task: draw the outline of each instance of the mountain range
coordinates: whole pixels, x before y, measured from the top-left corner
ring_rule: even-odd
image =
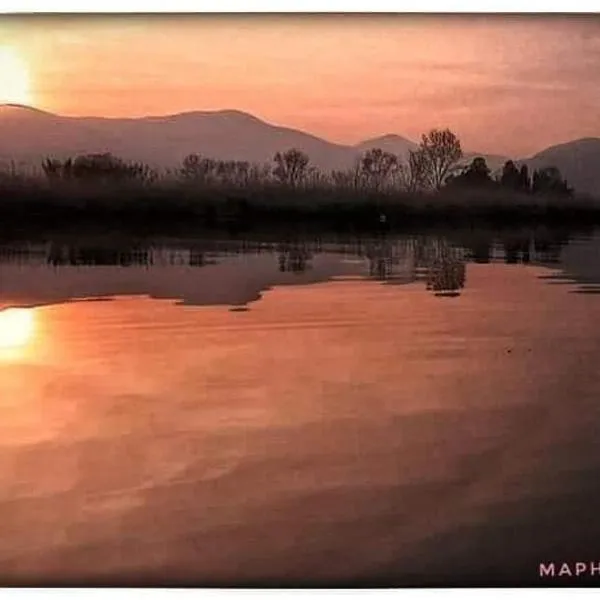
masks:
[[[418,144],[400,135],[390,134],[366,140],[356,145],[337,144],[302,131],[269,123],[247,113],[236,110],[196,111],[170,115],[133,118],[74,117],[59,115],[22,105],[0,104],[0,162],[24,169],[38,169],[42,160],[48,157],[65,158],[79,154],[109,152],[127,160],[140,161],[159,168],[173,168],[179,166],[186,155],[194,153],[218,159],[243,160],[259,163],[271,162],[274,153],[294,147],[306,152],[314,165],[323,170],[351,168],[363,151],[377,147],[404,157]],[[526,163],[532,168],[556,166],[578,192],[597,193],[600,189],[600,138],[583,138],[548,148],[530,157],[513,157],[517,163]],[[499,170],[508,157],[465,151],[465,161],[474,156],[484,156],[493,172]]]

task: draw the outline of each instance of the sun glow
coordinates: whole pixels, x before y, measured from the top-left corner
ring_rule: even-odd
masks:
[[[24,60],[11,48],[4,46],[0,46],[0,103],[6,103],[31,104],[32,100],[30,85],[29,69]]]
[[[24,309],[5,309],[0,312],[0,350],[12,350],[22,348],[32,339],[35,327],[34,313],[30,310]]]

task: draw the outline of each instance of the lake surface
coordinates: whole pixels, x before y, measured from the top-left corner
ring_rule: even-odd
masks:
[[[539,579],[539,562],[600,561],[600,516],[597,511],[600,470],[600,236],[558,233],[481,235],[471,231],[461,239],[429,235],[357,240],[261,242],[237,241],[154,241],[130,246],[57,242],[6,244],[0,248],[0,308],[24,306],[0,322],[0,583],[147,585],[516,585],[593,583],[593,578]]]

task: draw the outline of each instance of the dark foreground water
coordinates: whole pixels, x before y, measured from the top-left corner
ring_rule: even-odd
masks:
[[[0,584],[199,585],[450,585],[595,584],[599,576],[540,578],[540,563],[595,564],[600,560],[600,296],[600,237],[557,234],[481,236],[472,232],[462,241],[450,235],[318,242],[157,242],[126,247],[102,243],[11,244],[0,249],[0,306],[26,309],[0,311]]]

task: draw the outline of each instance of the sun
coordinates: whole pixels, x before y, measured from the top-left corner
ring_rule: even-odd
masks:
[[[29,69],[25,62],[12,48],[5,46],[0,46],[0,103],[32,104],[32,99],[30,85]]]
[[[25,309],[6,309],[0,311],[0,350],[11,350],[20,348],[26,345],[31,339],[33,335],[35,326],[33,311]]]

